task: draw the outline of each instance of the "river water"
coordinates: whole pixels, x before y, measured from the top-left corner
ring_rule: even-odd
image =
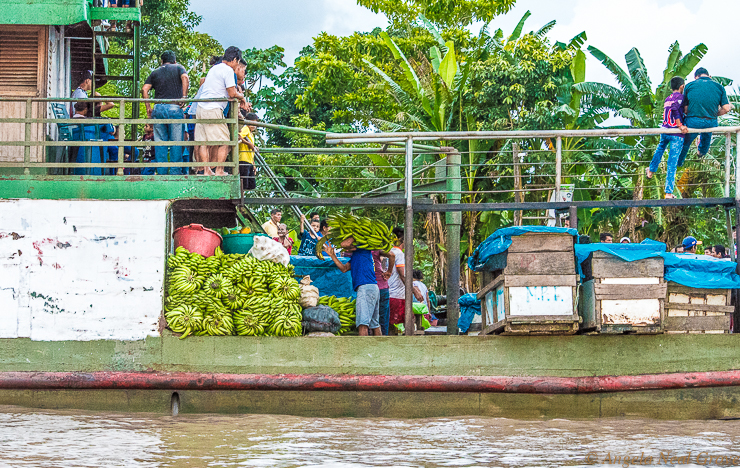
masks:
[[[740,421],[667,421],[610,419],[581,421],[567,420],[531,421],[488,418],[445,418],[404,420],[382,419],[323,419],[268,415],[182,415],[175,417],[146,414],[117,414],[71,411],[37,411],[0,406],[0,467],[350,467],[535,467],[611,465],[618,466],[684,466],[688,465],[739,466],[740,458]]]

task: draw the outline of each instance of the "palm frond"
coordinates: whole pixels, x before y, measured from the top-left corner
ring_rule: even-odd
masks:
[[[398,62],[409,84],[415,87],[415,91],[418,96],[424,95],[424,91],[420,83],[418,76],[406,57],[392,38],[384,30],[380,35]]]
[[[580,49],[587,39],[587,35],[585,31],[583,31],[575,36],[568,42],[567,47],[568,48]]]
[[[531,15],[531,12],[528,10],[523,16],[506,42],[512,42],[517,41],[520,37],[526,21]]]
[[[556,24],[556,20],[552,20],[543,26],[533,34],[539,38],[543,38],[548,32],[552,30],[552,29]]]
[[[693,69],[697,66],[708,50],[708,47],[702,43],[701,43],[696,46],[688,53],[679,59],[677,60],[674,72],[674,76],[679,76],[685,79]]]
[[[652,94],[652,84],[649,78],[647,69],[641,56],[637,48],[632,48],[625,56],[629,72],[632,78],[633,83],[636,85],[640,95]]]
[[[442,54],[445,54],[447,51],[447,47],[444,40],[441,35],[437,29],[424,15],[420,13],[417,18],[422,24],[427,31],[432,35],[440,49],[442,50]]]
[[[623,70],[614,60],[594,46],[589,46],[588,49],[591,54],[598,60],[614,75],[622,89],[626,93],[637,94],[638,91],[636,86],[631,79],[628,73]]]
[[[384,72],[368,60],[363,58],[364,63],[370,67],[374,71],[390,86],[394,94],[394,96],[399,103],[403,105],[412,104],[414,101],[406,91],[389,76]]]

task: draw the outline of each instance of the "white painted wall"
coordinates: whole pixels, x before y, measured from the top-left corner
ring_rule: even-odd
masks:
[[[564,286],[535,286],[531,287],[509,287],[509,294],[510,307],[509,316],[540,316],[557,315],[572,316],[574,312],[573,295],[573,288]]]
[[[0,338],[28,337],[40,341],[113,339],[120,340],[140,340],[148,336],[159,336],[158,325],[161,312],[165,260],[167,201],[132,201],[0,200]]]

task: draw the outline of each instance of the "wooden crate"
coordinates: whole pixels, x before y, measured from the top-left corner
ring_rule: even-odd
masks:
[[[695,333],[730,333],[731,318],[735,308],[731,304],[731,290],[723,289],[709,289],[691,288],[669,281],[667,289],[665,327],[666,333],[680,334]]]
[[[573,242],[573,237],[566,234],[527,233],[523,235],[512,237],[512,244],[505,253],[505,268],[483,273],[481,291],[477,294],[482,303],[482,335],[494,333],[530,335],[537,334],[574,334],[578,331],[579,319],[575,306],[577,301],[577,282]]]
[[[661,333],[664,315],[664,303],[666,291],[666,284],[663,278],[663,258],[650,258],[632,262],[627,262],[606,252],[596,251],[592,257],[591,263],[593,279],[585,282],[581,286],[579,301],[579,312],[582,318],[581,330],[610,334],[630,333],[647,334]]]

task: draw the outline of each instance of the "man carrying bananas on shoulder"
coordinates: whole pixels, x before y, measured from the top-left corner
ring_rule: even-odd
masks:
[[[354,237],[347,237],[339,246],[347,252],[353,252],[350,261],[345,264],[339,261],[333,248],[325,243],[323,247],[324,252],[328,254],[338,269],[344,273],[350,270],[354,290],[357,294],[356,305],[356,324],[360,336],[367,336],[371,333],[376,336],[382,336],[379,320],[379,313],[380,291],[376,280],[374,260],[370,250],[360,249],[353,245],[355,241]],[[384,257],[389,256],[385,251],[379,254]]]

